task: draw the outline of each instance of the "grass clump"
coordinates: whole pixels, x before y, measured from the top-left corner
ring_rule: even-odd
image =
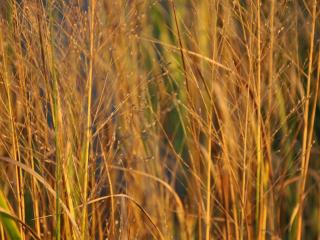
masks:
[[[2,239],[234,239],[320,239],[319,164],[317,160],[319,155],[320,8],[318,0],[275,1],[247,0],[179,0],[95,1],[33,0],[27,1],[5,0],[0,8],[0,235]]]

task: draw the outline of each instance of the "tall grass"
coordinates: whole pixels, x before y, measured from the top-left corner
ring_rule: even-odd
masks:
[[[320,12],[319,0],[276,1],[272,0],[139,0],[135,1],[33,0],[23,1],[3,0],[0,9],[0,239],[237,239],[320,239],[320,177],[319,150]]]

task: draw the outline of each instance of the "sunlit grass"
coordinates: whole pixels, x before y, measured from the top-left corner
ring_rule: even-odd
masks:
[[[94,1],[34,0],[26,1],[4,0],[0,8],[0,239],[237,239],[320,239],[320,205],[319,144],[320,8],[318,0],[277,1],[273,0],[180,0]]]

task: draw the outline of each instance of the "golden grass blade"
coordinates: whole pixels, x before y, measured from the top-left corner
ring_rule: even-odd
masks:
[[[17,166],[32,176],[45,187],[48,192],[55,198],[56,197],[56,193],[54,189],[51,187],[49,183],[47,183],[45,179],[31,168],[20,162],[13,160],[9,158],[4,157],[0,157],[0,160],[7,163]],[[62,208],[68,217],[73,226],[78,237],[80,236],[80,232],[77,224],[75,220],[72,216],[70,212],[67,207],[61,199],[59,199],[60,204]]]

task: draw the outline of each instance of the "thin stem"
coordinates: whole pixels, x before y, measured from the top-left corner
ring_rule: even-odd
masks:
[[[87,121],[85,141],[84,158],[84,163],[83,194],[83,199],[84,207],[82,217],[82,240],[85,240],[87,236],[86,232],[87,232],[86,226],[87,220],[87,203],[88,181],[88,174],[89,168],[88,170],[89,160],[89,152],[91,137],[91,109],[92,93],[93,71],[94,44],[94,21],[95,7],[96,3],[95,0],[92,0],[90,6],[90,51],[89,68],[87,84],[88,84],[88,90],[87,95],[88,93],[87,108]]]
[[[299,206],[297,224],[297,232],[296,239],[299,240],[302,238],[302,227],[303,205],[304,199],[303,199],[308,170],[310,154],[308,153],[310,150],[308,144],[311,140],[307,139],[312,137],[312,129],[309,130],[309,114],[310,90],[312,74],[313,57],[314,43],[315,30],[316,20],[316,14],[317,0],[314,0],[313,4],[312,19],[312,31],[310,37],[309,63],[308,68],[307,86],[306,91],[305,97],[306,97],[304,109],[304,114],[303,118],[304,122],[303,135],[302,151],[301,158],[301,172],[299,184],[298,202]],[[311,135],[308,135],[308,131],[310,131]]]

